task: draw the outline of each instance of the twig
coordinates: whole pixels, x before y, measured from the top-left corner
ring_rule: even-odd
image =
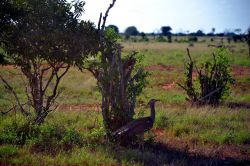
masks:
[[[197,73],[201,74],[200,73],[200,70],[199,72],[198,68],[192,59],[190,53],[189,48],[187,48],[187,54],[189,58],[191,63],[193,63],[196,69]]]

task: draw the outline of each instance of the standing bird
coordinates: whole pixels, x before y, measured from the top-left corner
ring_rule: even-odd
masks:
[[[153,126],[155,119],[155,102],[160,100],[152,99],[151,99],[148,104],[150,105],[151,113],[149,117],[145,117],[134,120],[130,122],[124,126],[123,126],[114,132],[112,134],[113,139],[117,141],[118,140],[129,138],[136,135],[138,136],[142,136],[140,137],[143,138],[145,132],[151,129]]]

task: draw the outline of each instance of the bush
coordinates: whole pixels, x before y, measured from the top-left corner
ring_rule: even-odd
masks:
[[[14,122],[9,123],[11,124],[6,124],[6,126],[3,126],[3,130],[2,128],[3,133],[0,137],[0,143],[6,144],[10,144],[23,145],[25,144],[27,139],[31,139],[33,137],[38,133],[38,129],[36,125],[32,125],[29,123],[22,122],[18,123]]]
[[[199,39],[195,36],[192,36],[188,38],[188,41],[191,42],[197,42],[198,40]]]
[[[156,38],[156,41],[159,42],[167,42],[167,40],[162,36],[160,36]]]
[[[41,152],[56,153],[61,150],[66,150],[66,151],[70,150],[75,146],[82,146],[83,140],[83,138],[79,132],[74,129],[70,128],[67,128],[64,126],[56,124],[47,124],[39,127],[39,133],[36,137],[31,140],[32,145],[32,149],[36,151]]]
[[[84,142],[83,137],[80,132],[79,132],[72,127],[67,127],[64,125],[56,123],[51,124],[45,123],[39,126],[21,122],[18,123],[5,121],[1,127],[0,144],[6,144],[21,145],[30,144],[33,151],[38,152],[44,152],[55,153],[61,150],[70,150],[76,146],[82,146]]]
[[[179,84],[186,92],[188,96],[188,101],[194,104],[195,103],[200,105],[207,104],[215,106],[219,104],[219,102],[225,98],[229,95],[230,84],[235,83],[230,74],[231,68],[227,56],[231,53],[226,49],[222,48],[217,50],[213,55],[213,59],[209,60],[202,64],[200,68],[197,68],[192,59],[188,50],[187,49],[190,62],[186,64],[186,70],[185,77],[186,79],[184,85]],[[201,88],[195,88],[193,81],[197,80],[197,79],[193,79],[193,70],[194,66],[198,75],[198,86]]]

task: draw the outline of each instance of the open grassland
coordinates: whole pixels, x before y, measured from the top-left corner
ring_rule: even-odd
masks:
[[[149,99],[156,98],[162,101],[156,105],[157,113],[154,129],[145,136],[146,143],[143,151],[136,146],[129,148],[119,147],[107,142],[104,133],[100,108],[101,96],[96,85],[96,79],[87,71],[80,72],[75,68],[71,68],[68,74],[64,77],[60,87],[63,91],[57,101],[59,105],[58,109],[51,113],[42,126],[25,126],[24,120],[19,113],[12,112],[8,114],[0,116],[0,165],[116,165],[120,164],[125,165],[203,165],[250,164],[250,61],[247,50],[247,45],[243,43],[230,43],[234,46],[229,57],[232,68],[232,74],[236,82],[232,87],[231,93],[222,106],[217,108],[209,107],[192,107],[185,100],[186,96],[183,90],[176,84],[183,81],[184,67],[183,63],[187,61],[186,48],[190,49],[191,55],[198,64],[210,58],[214,49],[207,46],[209,41],[196,43],[191,47],[186,43],[171,43],[139,42],[135,43],[123,42],[124,54],[134,50],[144,55],[143,65],[150,74],[147,87],[138,98],[136,117],[149,115],[149,109],[146,105]],[[0,66],[0,73],[15,87],[18,94],[23,100],[25,99],[24,80],[19,70],[11,66],[4,67]],[[14,103],[13,96],[7,93],[1,82],[0,87],[0,111],[7,111]],[[27,138],[22,137],[24,131],[29,133]]]

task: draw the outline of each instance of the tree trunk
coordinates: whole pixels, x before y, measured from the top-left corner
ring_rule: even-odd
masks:
[[[250,57],[250,45],[248,45],[249,51],[249,59]]]

